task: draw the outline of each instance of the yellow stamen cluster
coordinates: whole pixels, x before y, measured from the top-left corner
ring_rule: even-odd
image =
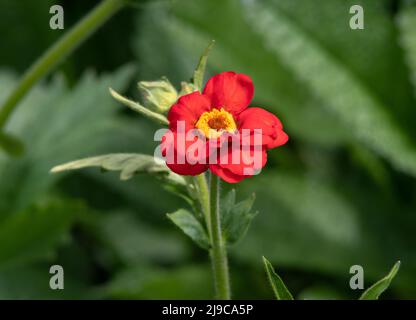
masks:
[[[195,126],[204,133],[205,136],[209,138],[218,138],[223,132],[227,132],[232,133],[236,131],[237,127],[233,117],[230,113],[226,111],[222,108],[220,110],[215,108],[210,111],[204,112],[200,117],[197,122]]]

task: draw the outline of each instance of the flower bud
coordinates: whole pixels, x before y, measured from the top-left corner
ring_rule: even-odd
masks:
[[[160,80],[156,81],[143,81],[139,82],[138,86],[140,91],[143,96],[145,106],[158,112],[165,112],[169,110],[171,106],[175,103],[178,98],[178,94],[176,90],[166,77]]]

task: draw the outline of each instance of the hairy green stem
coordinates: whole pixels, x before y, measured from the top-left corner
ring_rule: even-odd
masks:
[[[210,206],[211,214],[210,212],[211,235],[211,248],[210,252],[214,275],[216,293],[216,297],[222,300],[226,300],[230,299],[230,285],[228,265],[227,252],[226,244],[222,235],[220,205],[220,178],[213,174],[211,174],[210,189]]]
[[[198,195],[198,199],[200,203],[202,212],[203,213],[209,237],[210,240],[211,238],[211,230],[210,213],[211,215],[210,206],[210,197],[208,185],[206,177],[204,173],[194,177],[195,187],[196,185]]]
[[[0,130],[3,129],[8,119],[19,102],[37,81],[44,76],[64,58],[85,40],[99,27],[120,9],[121,9],[127,0],[104,0],[98,5],[86,16],[72,28],[57,42],[44,53],[24,74],[16,87],[8,97],[3,105],[0,109]]]
[[[198,196],[205,219],[211,245],[210,254],[214,277],[215,290],[217,299],[226,300],[231,299],[227,252],[226,248],[226,244],[223,238],[221,226],[220,203],[220,179],[215,175],[211,173],[210,188],[208,188],[208,184],[204,173],[195,177],[194,178],[194,182],[197,188]]]

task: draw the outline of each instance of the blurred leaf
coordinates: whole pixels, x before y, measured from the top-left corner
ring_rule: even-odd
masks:
[[[255,219],[250,231],[241,244],[244,250],[231,250],[231,253],[249,264],[258,254],[259,248],[274,264],[289,268],[300,268],[313,272],[344,279],[346,274],[346,266],[354,265],[359,261],[361,265],[366,265],[366,279],[376,279],[385,264],[398,257],[405,258],[408,264],[395,285],[411,294],[415,293],[411,285],[416,266],[416,256],[411,248],[415,245],[412,229],[405,226],[415,225],[415,218],[413,211],[397,213],[399,206],[374,190],[368,193],[367,186],[352,184],[345,180],[318,177],[314,172],[297,173],[289,172],[268,173],[240,185],[239,193],[250,194],[255,187],[257,196],[256,206],[262,214]]]
[[[120,176],[120,180],[128,180],[138,173],[160,174],[164,174],[169,181],[178,183],[179,184],[184,184],[183,178],[172,172],[169,169],[163,162],[158,163],[153,156],[138,154],[109,154],[101,156],[93,157],[74,161],[52,168],[51,172],[56,173],[69,170],[73,170],[91,167],[100,167],[105,170],[114,171],[121,171]]]
[[[167,215],[167,217],[198,245],[204,249],[209,249],[210,246],[208,236],[205,229],[201,223],[201,222],[197,220],[195,216],[190,212],[184,209],[180,209],[175,212]]]
[[[183,242],[176,235],[176,230],[171,231],[158,228],[136,217],[131,213],[120,211],[114,211],[100,219],[98,223],[98,231],[102,242],[109,246],[125,265],[131,266],[131,265],[148,263],[154,261],[169,263],[177,262],[185,258],[186,254]]]
[[[10,267],[10,265],[21,264],[44,256],[60,242],[76,218],[85,210],[83,206],[75,202],[53,200],[45,203],[32,206],[21,212],[11,215],[0,223],[0,267]]]
[[[405,51],[406,56],[408,65],[411,71],[411,75],[414,89],[416,94],[416,5],[408,6],[403,6],[398,19],[398,26],[400,30],[400,36],[401,44]]]
[[[221,202],[222,225],[222,229],[223,235],[226,240],[227,244],[233,244],[239,241],[246,233],[252,220],[257,214],[257,212],[251,212],[253,204],[255,199],[255,195],[253,194],[248,198],[238,203],[235,203],[235,189],[231,189]]]
[[[240,184],[239,193],[244,194],[250,194],[255,188],[257,196],[256,207],[261,213],[253,222],[251,230],[239,245],[245,250],[231,250],[234,254],[248,263],[258,256],[260,247],[265,256],[276,265],[287,267],[302,266],[303,269],[328,274],[337,273],[340,277],[345,271],[345,266],[350,265],[357,259],[366,261],[373,266],[377,263],[376,255],[381,253],[371,246],[370,235],[365,233],[359,219],[360,214],[355,206],[349,202],[348,198],[344,195],[325,179],[319,178],[310,173],[283,171],[276,173],[268,171],[250,181]]]
[[[45,48],[51,44],[59,35],[59,31],[53,32],[49,27],[49,20],[51,16],[49,13],[49,8],[57,2],[49,0],[36,3],[30,0],[24,0],[17,2],[6,0],[0,0],[0,5],[1,9],[0,16],[0,33],[2,36],[2,41],[8,48],[0,51],[0,65],[3,66],[7,65],[17,69],[16,71],[24,71],[37,56],[41,55]],[[32,43],[28,47],[26,43]]]
[[[389,287],[391,282],[396,275],[400,267],[400,261],[399,261],[395,263],[395,264],[388,274],[383,278],[374,284],[369,288],[361,295],[360,300],[377,300],[382,293]]]
[[[264,5],[248,0],[246,9],[247,17],[252,23],[253,28],[263,37],[269,49],[273,51],[279,59],[285,63],[289,68],[325,102],[328,109],[336,114],[341,121],[350,128],[352,134],[370,148],[387,158],[395,167],[416,176],[416,148],[407,135],[390,116],[380,100],[374,97],[369,89],[342,64],[335,59],[316,41],[312,38],[282,11],[277,8],[273,11],[269,1]]]
[[[270,262],[263,256],[263,261],[268,278],[270,284],[277,300],[294,300],[293,297],[289,291],[280,277],[274,270],[274,269]]]
[[[163,32],[165,27],[163,23],[168,17],[166,10],[166,2],[147,3],[145,12],[137,15],[137,23],[134,34],[132,46],[139,62],[139,71],[140,79],[149,79],[158,78],[165,75],[174,84],[184,80],[188,80],[194,71],[197,60],[203,49],[202,46],[194,59],[184,53],[182,48],[178,44],[178,40]]]
[[[90,189],[82,190],[82,196],[89,199],[98,205],[103,203],[103,190],[109,191],[111,197],[107,198],[110,202],[110,208],[119,207],[124,210],[127,207],[134,211],[147,221],[151,221],[156,224],[166,226],[166,218],[165,213],[172,211],[179,207],[185,205],[181,198],[171,192],[163,181],[161,189],[161,181],[154,176],[146,175],[141,176],[140,179],[132,179],[127,181],[123,181],[116,179],[111,175],[103,174],[94,170],[95,171],[86,171],[85,174],[76,177],[77,179],[86,179],[92,181],[100,186],[102,190],[97,190],[95,195]],[[154,201],[154,195],[156,194],[164,201]],[[78,183],[73,186],[77,189]],[[179,185],[168,185],[176,187]]]
[[[342,294],[335,288],[333,284],[327,285],[314,285],[306,288],[301,291],[297,296],[297,300],[347,300],[351,297]]]
[[[209,299],[213,295],[212,291],[211,278],[208,276],[210,272],[209,267],[203,266],[186,266],[175,269],[166,269],[143,267],[132,268],[124,270],[115,276],[104,289],[108,296],[112,298],[126,299]]]
[[[351,156],[354,161],[361,166],[365,168],[368,175],[372,177],[379,185],[384,187],[389,192],[391,192],[391,180],[390,173],[387,169],[387,166],[383,163],[382,159],[359,144],[356,144],[351,146],[350,150]]]
[[[80,281],[75,277],[68,274],[65,268],[64,290],[52,290],[49,285],[50,277],[52,276],[49,272],[50,264],[36,265],[31,264],[17,268],[15,267],[0,271],[0,300],[18,300],[61,299],[74,299],[75,296],[78,299],[96,299],[97,297],[86,284]]]
[[[397,30],[394,17],[395,11],[401,6],[396,2],[397,7],[389,0],[322,0],[318,7],[308,0],[291,1],[287,0],[267,0],[263,3],[270,5],[270,9],[284,14],[298,29],[330,55],[334,59],[352,74],[359,83],[367,88],[370,93],[383,104],[391,117],[397,119],[409,129],[413,128],[411,122],[407,118],[413,114],[408,105],[415,102],[412,93],[412,88],[408,80],[408,71],[403,59],[403,52],[397,42]],[[352,5],[362,5],[365,12],[365,28],[361,30],[351,30],[348,22],[351,16],[349,12]],[[314,56],[306,56],[309,52],[304,52],[306,60],[312,60]],[[302,86],[308,87],[307,83],[302,82]],[[267,43],[266,37],[259,35]],[[323,100],[321,106],[327,108]]]
[[[19,156],[23,154],[24,150],[24,146],[22,141],[15,137],[3,132],[0,132],[0,150],[1,148],[4,150],[8,153],[13,156]]]
[[[110,76],[105,74],[99,78],[88,72],[72,90],[66,88],[61,78],[55,78],[47,85],[37,85],[22,102],[5,129],[7,133],[18,137],[25,141],[26,155],[16,159],[10,159],[0,154],[0,174],[2,182],[0,186],[0,217],[23,209],[40,196],[57,180],[57,176],[48,175],[48,171],[55,164],[93,153],[106,150],[111,152],[111,147],[118,146],[119,148],[126,145],[124,141],[126,123],[121,119],[116,117],[118,108],[106,89],[111,85],[118,88],[126,86],[132,74],[133,70],[131,66],[122,68]],[[0,101],[4,99],[8,91],[12,89],[16,80],[12,75],[0,72],[0,83],[2,87],[0,95]],[[129,139],[129,143],[136,144],[138,140]]]

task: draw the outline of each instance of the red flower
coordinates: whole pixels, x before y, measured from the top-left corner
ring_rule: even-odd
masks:
[[[254,88],[252,81],[249,76],[232,72],[223,72],[210,78],[202,93],[196,92],[183,96],[171,107],[168,116],[170,130],[162,139],[162,152],[164,156],[170,152],[172,156],[171,161],[166,160],[168,167],[173,171],[182,175],[197,175],[209,169],[224,180],[230,183],[235,183],[254,174],[266,165],[267,157],[266,150],[283,145],[288,141],[288,137],[284,131],[281,123],[277,117],[264,109],[255,107],[247,108],[253,98]],[[198,132],[190,139],[186,139],[187,132]],[[234,137],[238,137],[236,144],[229,143]]]

